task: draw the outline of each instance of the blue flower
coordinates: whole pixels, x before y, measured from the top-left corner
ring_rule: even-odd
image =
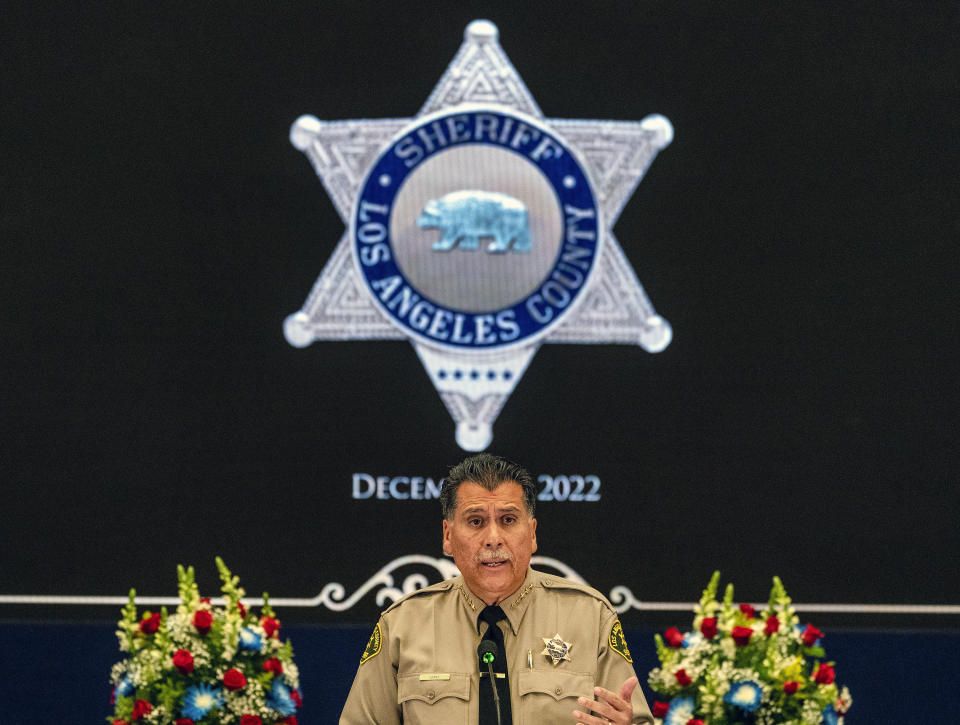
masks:
[[[293,715],[296,710],[296,704],[292,698],[291,693],[289,688],[276,678],[266,699],[267,706],[285,716]]]
[[[134,694],[134,687],[129,677],[124,677],[116,687],[116,696],[128,696]]]
[[[694,718],[695,708],[695,703],[693,697],[676,697],[671,700],[669,709],[664,719],[664,725],[686,725],[690,719]]]
[[[239,644],[240,648],[252,651],[259,652],[262,644],[262,637],[250,628],[246,627],[239,632]]]
[[[201,684],[187,689],[182,701],[181,714],[185,717],[195,720],[201,719],[212,709],[219,708],[224,702],[222,691],[205,684]]]
[[[823,720],[826,725],[838,725],[839,721],[839,717],[834,708],[833,704],[831,704],[822,712]]]
[[[732,683],[730,688],[724,696],[724,701],[737,707],[746,712],[753,712],[760,706],[762,698],[762,689],[760,685],[753,681],[747,681]]]

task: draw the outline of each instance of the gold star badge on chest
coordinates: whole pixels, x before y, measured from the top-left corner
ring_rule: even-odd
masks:
[[[551,658],[552,662],[554,666],[558,665],[561,660],[565,660],[569,661],[568,653],[573,644],[564,641],[558,632],[553,638],[542,638],[545,645],[545,649],[541,653]]]

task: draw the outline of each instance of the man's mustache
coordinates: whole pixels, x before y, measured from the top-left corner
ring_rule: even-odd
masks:
[[[491,563],[501,561],[508,561],[513,559],[512,555],[507,551],[500,549],[495,550],[481,550],[476,557],[477,561],[481,563]]]

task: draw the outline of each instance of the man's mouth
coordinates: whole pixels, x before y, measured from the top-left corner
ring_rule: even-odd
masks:
[[[484,567],[491,568],[495,568],[506,564],[508,560],[496,560],[498,561],[482,562],[481,563]]]

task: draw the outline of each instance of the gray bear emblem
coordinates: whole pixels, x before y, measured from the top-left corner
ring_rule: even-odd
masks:
[[[474,190],[462,190],[449,193],[440,198],[428,201],[417,220],[417,225],[422,228],[440,227],[444,233],[432,246],[433,250],[446,251],[453,249],[458,242],[461,249],[477,249],[480,237],[492,237],[493,241],[487,245],[487,253],[506,253],[511,247],[516,252],[530,252],[531,244],[527,209],[521,201],[505,194]]]

